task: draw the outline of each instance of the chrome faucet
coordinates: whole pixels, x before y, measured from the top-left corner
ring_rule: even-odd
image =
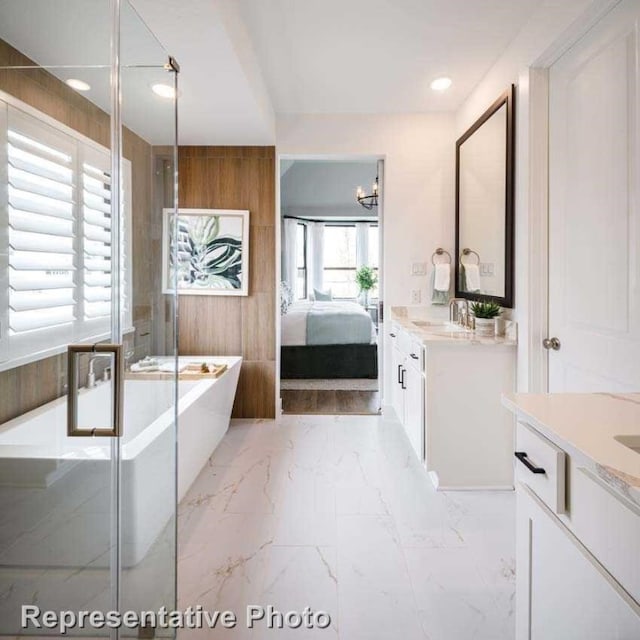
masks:
[[[102,356],[94,356],[89,359],[89,365],[86,388],[90,389],[96,386],[96,378],[94,368],[94,364],[97,359]]]
[[[449,321],[453,323],[454,322],[468,328],[470,316],[469,315],[469,304],[467,298],[451,298],[449,305]],[[464,304],[464,310],[462,315],[458,306],[459,301]]]

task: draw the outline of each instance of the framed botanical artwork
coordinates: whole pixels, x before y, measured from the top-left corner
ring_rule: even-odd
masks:
[[[176,225],[173,209],[164,209],[163,214],[163,293],[173,293],[173,284],[177,281],[177,293],[183,295],[247,296],[249,283],[249,210],[178,209]],[[177,252],[170,251],[174,241],[174,233],[176,233]]]

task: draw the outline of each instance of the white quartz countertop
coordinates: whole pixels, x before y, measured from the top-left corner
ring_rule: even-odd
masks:
[[[391,318],[394,323],[401,327],[424,345],[436,343],[465,346],[488,346],[497,345],[516,346],[517,342],[515,323],[508,323],[508,328],[505,336],[494,336],[486,337],[478,336],[475,331],[458,329],[443,319],[428,317],[429,307],[391,307]]]
[[[561,393],[557,394],[504,394],[502,403],[517,415],[520,420],[531,425],[570,454],[582,456],[593,463],[593,469],[603,480],[635,502],[640,504],[640,393],[619,394],[609,393],[575,394]]]

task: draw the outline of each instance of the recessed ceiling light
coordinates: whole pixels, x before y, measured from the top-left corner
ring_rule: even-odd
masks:
[[[90,90],[91,86],[87,83],[81,80],[72,78],[67,80],[66,79],[66,84],[75,90],[85,92]]]
[[[157,95],[164,98],[175,98],[175,88],[171,85],[159,83],[152,86],[152,91]]]
[[[440,77],[433,80],[430,85],[431,89],[437,91],[444,91],[448,89],[452,84],[451,78],[447,77]]]

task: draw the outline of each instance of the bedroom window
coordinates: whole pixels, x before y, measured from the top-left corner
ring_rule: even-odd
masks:
[[[296,299],[302,300],[307,298],[307,225],[298,222],[296,232]]]
[[[324,259],[323,280],[325,288],[330,288],[335,299],[355,299],[359,293],[355,280],[355,274],[357,266],[356,235],[356,225],[325,225],[324,234]]]
[[[371,224],[368,228],[367,259],[367,264],[374,269],[375,273],[379,278],[379,229],[378,225]],[[377,284],[370,292],[370,298],[377,299],[379,295]]]
[[[111,253],[110,154],[107,150],[42,117],[34,109],[27,113],[0,100],[0,174],[6,172],[8,185],[6,207],[0,208],[0,219],[6,223],[8,234],[0,239],[0,254],[6,257],[0,276],[0,308],[5,310],[0,316],[0,369],[6,369],[62,352],[70,341],[103,340],[109,335],[111,312]],[[123,263],[124,322],[127,329],[131,324],[129,302],[130,256],[128,250],[130,222],[129,195],[131,187],[130,164],[126,163],[124,180]]]

